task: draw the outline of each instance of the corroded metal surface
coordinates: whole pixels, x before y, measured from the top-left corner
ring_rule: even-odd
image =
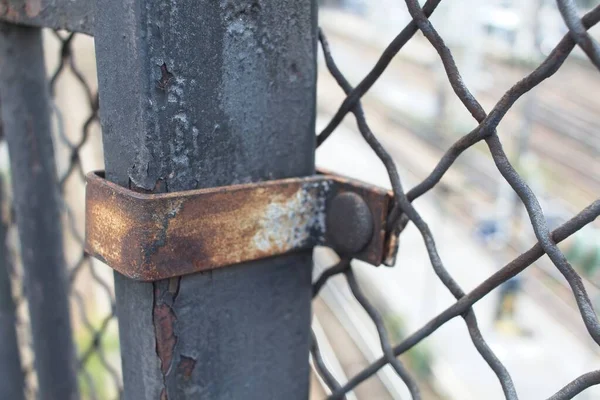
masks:
[[[321,170],[323,179],[331,180],[333,188],[328,198],[328,205],[335,196],[349,192],[354,193],[360,196],[368,206],[371,212],[372,222],[373,226],[371,239],[363,249],[357,253],[352,255],[355,259],[361,260],[373,265],[378,266],[382,264],[393,266],[395,262],[395,257],[389,257],[390,253],[395,254],[396,250],[390,248],[397,246],[398,242],[393,240],[394,235],[389,234],[387,224],[387,219],[392,206],[392,194],[387,190],[356,180],[343,177],[338,175],[328,174]],[[353,231],[339,232],[335,232],[330,229],[326,231],[325,245],[339,251],[333,244],[332,235],[354,235]],[[359,218],[360,214],[345,216],[349,219]]]
[[[88,174],[86,197],[86,250],[124,275],[136,280],[153,281],[226,266],[336,242],[328,239],[354,233],[328,231],[326,221],[327,210],[334,197],[349,192],[360,196],[370,208],[373,236],[355,257],[378,266],[385,256],[386,219],[391,198],[386,191],[355,181],[330,175],[319,175],[303,178],[295,178],[258,183],[162,194],[147,194],[135,192],[104,180],[98,173]]]

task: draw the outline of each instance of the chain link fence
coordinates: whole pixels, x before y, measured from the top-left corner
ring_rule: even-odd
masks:
[[[546,253],[568,282],[590,336],[600,345],[600,323],[580,278],[556,245],[596,219],[600,212],[600,201],[595,201],[563,225],[550,232],[537,198],[509,161],[496,130],[502,119],[520,97],[557,72],[576,45],[580,46],[596,67],[600,68],[600,48],[586,31],[600,21],[600,6],[580,18],[572,1],[561,0],[557,2],[569,31],[540,66],[514,85],[488,114],[464,84],[451,52],[428,19],[441,0],[429,0],[421,7],[417,0],[405,0],[412,20],[387,47],[373,69],[356,87],[352,87],[336,64],[324,33],[318,35],[328,70],[347,96],[327,126],[318,136],[318,144],[325,142],[348,113],[353,113],[361,134],[386,167],[392,185],[395,202],[388,219],[389,234],[401,236],[409,222],[417,227],[422,237],[435,273],[456,299],[455,303],[398,344],[392,345],[382,316],[361,290],[353,271],[351,257],[342,256],[339,262],[322,273],[313,284],[313,296],[317,296],[329,278],[343,273],[354,296],[376,325],[384,356],[345,382],[339,382],[321,356],[318,343],[313,339],[311,351],[316,369],[329,389],[331,399],[340,399],[388,364],[405,383],[414,399],[422,398],[416,381],[398,358],[455,317],[463,318],[474,346],[496,375],[506,398],[517,399],[518,395],[509,372],[483,338],[472,306],[502,284],[523,271]],[[119,398],[122,389],[115,303],[110,269],[100,267],[83,250],[83,193],[85,172],[103,167],[99,130],[99,109],[91,38],[66,32],[45,31],[46,53],[53,104],[54,141],[63,211],[65,253],[68,264],[81,393],[84,398],[95,399]],[[486,144],[496,167],[525,205],[538,242],[467,294],[447,271],[438,253],[432,232],[412,203],[435,187],[461,154],[482,140]],[[360,100],[377,81],[393,59],[419,30],[438,53],[454,92],[479,125],[450,147],[427,178],[406,192],[393,160],[369,127]],[[19,244],[13,219],[9,218],[8,244],[11,251],[12,287],[18,322],[17,327],[28,398],[36,398],[36,379],[28,329],[27,307],[19,258]],[[585,389],[600,382],[600,371],[592,371],[573,380],[550,399],[571,399]],[[87,54],[84,61],[78,58],[78,50]]]
[[[325,142],[348,113],[354,114],[360,133],[385,166],[393,188],[395,204],[388,218],[390,234],[401,235],[407,224],[413,223],[421,234],[435,274],[456,299],[455,303],[397,345],[391,345],[382,316],[361,291],[351,265],[351,258],[342,257],[341,261],[321,274],[315,282],[313,292],[315,297],[328,279],[338,274],[344,274],[351,291],[376,326],[384,356],[345,382],[339,383],[325,364],[317,342],[313,339],[312,354],[318,371],[331,392],[330,399],[340,399],[385,366],[389,364],[407,386],[413,399],[421,399],[420,391],[416,381],[397,357],[411,349],[450,320],[459,316],[463,318],[474,346],[495,374],[507,399],[517,399],[518,395],[510,373],[483,338],[472,306],[496,288],[521,272],[546,253],[568,282],[588,332],[595,342],[600,344],[600,323],[580,277],[567,260],[557,244],[594,220],[600,213],[600,201],[595,201],[570,220],[552,232],[548,228],[540,203],[525,181],[514,168],[504,150],[496,129],[506,114],[520,97],[557,72],[574,47],[579,45],[598,68],[599,46],[586,31],[600,20],[600,7],[596,7],[580,20],[574,1],[558,0],[558,5],[569,31],[539,67],[515,84],[488,114],[465,85],[450,50],[428,18],[441,1],[427,1],[422,8],[417,0],[405,0],[412,20],[387,47],[373,69],[356,87],[352,87],[336,64],[324,34],[320,32],[319,37],[328,70],[347,96],[329,123],[318,136],[318,144]],[[432,232],[412,203],[436,186],[462,153],[481,141],[485,141],[495,165],[525,206],[538,243],[506,265],[469,293],[465,293],[447,270],[439,255]],[[437,52],[455,94],[479,125],[462,137],[450,147],[427,178],[410,190],[405,191],[393,160],[368,126],[360,99],[374,85],[393,59],[417,32],[421,32]],[[600,383],[600,369],[576,378],[550,398],[554,400],[572,398],[590,386]]]

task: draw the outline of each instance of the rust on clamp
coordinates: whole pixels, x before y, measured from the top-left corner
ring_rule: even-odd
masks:
[[[135,192],[105,180],[101,172],[87,174],[86,199],[86,251],[127,277],[142,281],[152,281],[179,276],[324,245],[342,252],[352,251],[351,256],[374,265],[394,263],[390,254],[395,254],[397,242],[387,236],[386,221],[393,199],[388,191],[358,181],[329,174],[162,194],[148,194]],[[327,217],[334,211],[338,217],[344,217],[340,224]]]

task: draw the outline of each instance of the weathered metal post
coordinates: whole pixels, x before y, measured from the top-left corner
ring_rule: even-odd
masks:
[[[106,171],[108,180],[141,191],[170,192],[314,174],[314,143],[317,17],[315,0],[174,0],[163,2],[147,0],[97,1],[95,34]],[[153,283],[137,283],[116,273],[115,278],[126,399],[306,399],[308,395],[308,360],[311,296],[311,251],[304,252]]]
[[[19,400],[24,399],[24,378],[21,366],[21,362],[16,332],[16,322],[15,305],[12,296],[10,272],[10,258],[6,241],[7,225],[7,212],[4,194],[4,183],[1,175],[0,177],[0,377],[0,394],[6,398]]]
[[[51,131],[49,97],[40,29],[1,23],[0,28],[0,98],[3,125],[9,150],[14,203],[21,247],[21,256],[24,269],[25,289],[29,307],[40,399],[73,399],[78,398],[74,348],[71,329],[68,297],[69,290],[64,261],[59,198]]]

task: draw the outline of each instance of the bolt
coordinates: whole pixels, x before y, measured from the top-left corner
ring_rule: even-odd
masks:
[[[363,249],[371,240],[373,233],[373,218],[369,207],[361,196],[352,192],[346,192],[337,195],[330,201],[327,208],[326,223],[326,237],[327,241],[331,247],[342,255],[348,255],[357,253]]]

